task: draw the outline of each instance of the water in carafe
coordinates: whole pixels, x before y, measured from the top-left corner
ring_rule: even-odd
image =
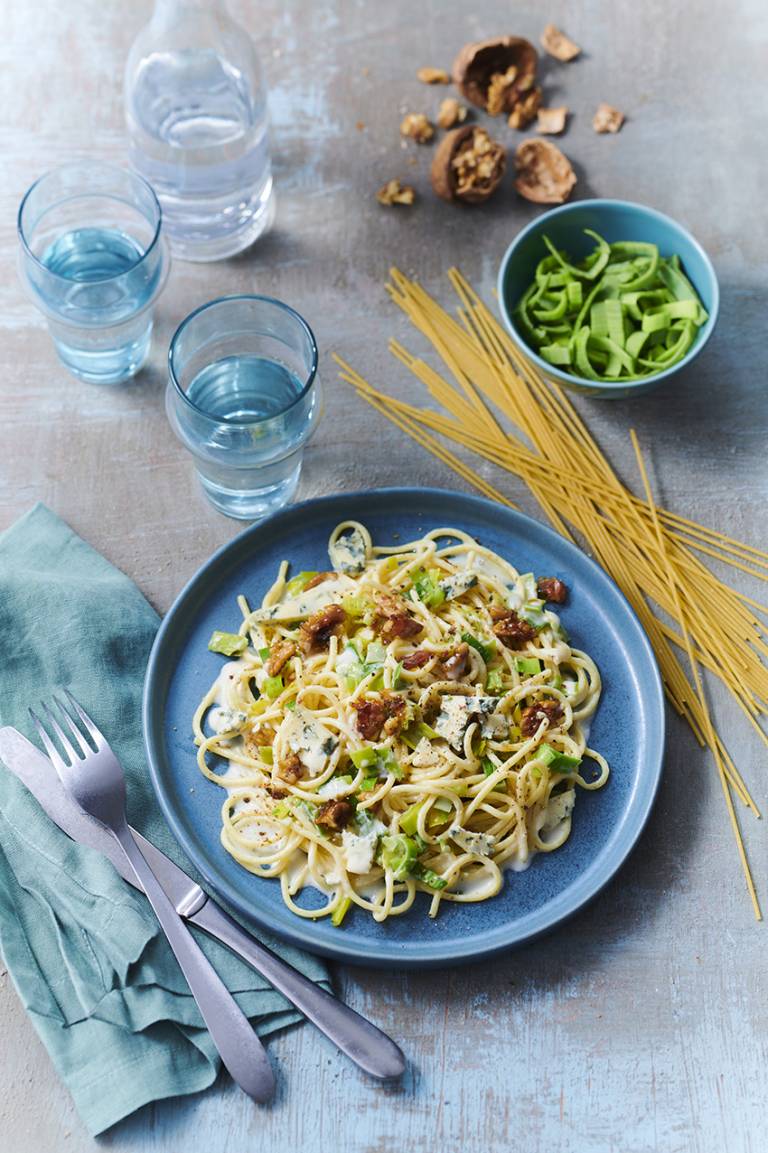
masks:
[[[203,3],[185,0],[158,0],[154,15],[132,47],[126,74],[126,109],[132,165],[152,184],[163,209],[165,233],[175,254],[186,260],[212,260],[229,256],[251,245],[271,224],[274,206],[268,136],[266,100],[255,50],[245,31],[231,20],[222,2]]]

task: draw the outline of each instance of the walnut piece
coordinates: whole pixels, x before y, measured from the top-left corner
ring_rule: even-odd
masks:
[[[437,118],[437,122],[440,127],[444,129],[450,129],[465,121],[468,113],[467,107],[463,105],[454,97],[448,97],[443,100],[440,105]]]
[[[413,205],[415,198],[415,191],[413,187],[408,185],[402,185],[398,179],[392,179],[380,188],[376,195],[379,203],[386,206],[399,205]]]
[[[404,118],[400,126],[400,132],[403,137],[410,138],[421,144],[429,142],[432,138],[434,134],[434,127],[424,113],[409,113]]]
[[[581,48],[554,25],[550,23],[545,28],[540,38],[540,42],[545,51],[554,58],[562,62],[569,62],[581,54]]]
[[[418,70],[417,74],[417,78],[420,82],[431,85],[446,84],[450,84],[450,77],[446,70],[429,67],[423,67]]]
[[[537,114],[542,97],[541,88],[537,86],[522,97],[512,110],[508,118],[509,126],[518,130],[524,130],[530,122]]]
[[[592,125],[595,132],[600,134],[607,133],[617,133],[623,125],[625,118],[624,114],[614,107],[606,103],[600,103],[593,118]]]
[[[577,180],[570,163],[563,153],[551,142],[537,138],[524,140],[518,147],[515,154],[515,163],[517,172],[515,187],[518,193],[525,198],[535,203],[546,204],[560,204],[567,200]]]
[[[453,64],[453,78],[462,96],[491,115],[510,114],[523,96],[534,88],[538,55],[535,48],[526,39],[509,36],[468,44],[462,49]]]
[[[539,108],[537,114],[537,121],[536,130],[541,134],[551,135],[554,134],[560,134],[564,131],[569,108],[566,106],[551,108]]]
[[[488,199],[500,184],[505,169],[506,155],[504,148],[490,137],[486,129],[473,125],[465,125],[446,134],[436,151],[431,170],[432,185],[436,194],[445,200],[459,200],[469,203],[477,203]]]

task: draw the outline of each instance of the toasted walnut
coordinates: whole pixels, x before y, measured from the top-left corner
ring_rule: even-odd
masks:
[[[594,115],[592,123],[594,131],[599,134],[608,133],[617,133],[623,125],[625,118],[624,114],[614,107],[606,103],[600,103]]]
[[[431,172],[432,185],[436,194],[446,200],[459,200],[469,203],[477,203],[488,199],[500,184],[505,169],[506,155],[504,148],[490,137],[485,129],[472,125],[466,125],[447,134],[439,145],[433,161]]]
[[[563,709],[559,702],[554,700],[544,700],[523,708],[521,712],[521,727],[522,735],[527,738],[534,736],[542,722],[546,720],[550,729],[556,728],[563,715]]]
[[[290,753],[285,760],[278,762],[277,767],[277,775],[283,780],[291,784],[295,784],[304,774],[304,767],[300,759],[296,753]]]
[[[491,115],[510,114],[523,95],[534,87],[538,56],[535,48],[525,39],[518,37],[503,37],[465,45],[453,64],[453,77],[462,96]]]
[[[377,199],[379,203],[386,206],[399,205],[413,205],[415,198],[415,190],[412,186],[404,185],[397,179],[393,179],[379,189],[377,193]]]
[[[539,108],[537,115],[537,123],[536,130],[541,134],[559,134],[563,132],[565,128],[568,111],[567,106],[552,108]]]
[[[404,118],[400,126],[400,132],[403,137],[413,139],[416,143],[423,144],[429,142],[434,135],[434,127],[424,113],[409,113]]]
[[[522,97],[509,114],[508,121],[509,126],[518,130],[524,130],[537,114],[542,97],[541,87],[536,86]]]
[[[331,799],[320,806],[315,816],[316,824],[332,832],[340,831],[348,824],[354,814],[354,809],[348,801]]]
[[[541,45],[548,54],[562,62],[567,62],[576,58],[581,52],[581,48],[554,25],[550,23],[545,28],[540,38]]]
[[[295,654],[297,650],[295,643],[291,641],[278,641],[271,647],[271,653],[264,666],[266,673],[270,676],[275,676],[279,674],[287,663]]]
[[[302,652],[306,655],[328,647],[331,636],[340,634],[342,630],[346,619],[346,615],[342,607],[336,604],[331,604],[312,615],[299,627],[299,641]]]
[[[450,84],[450,77],[446,70],[429,67],[423,67],[418,70],[417,74],[417,78],[420,82],[431,85],[446,84]]]
[[[463,123],[466,119],[468,109],[463,105],[454,97],[448,97],[441,102],[438,113],[437,120],[439,127],[446,129],[453,128],[456,124]]]
[[[540,577],[537,581],[537,595],[544,600],[549,602],[561,604],[566,601],[568,594],[568,589],[566,583],[555,577]]]
[[[515,188],[520,195],[534,203],[551,204],[558,204],[566,201],[577,181],[570,163],[563,153],[552,143],[538,138],[524,140],[518,147],[515,154],[516,173]]]

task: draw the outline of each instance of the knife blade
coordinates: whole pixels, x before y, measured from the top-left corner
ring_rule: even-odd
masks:
[[[226,945],[262,975],[360,1067],[374,1077],[386,1079],[400,1076],[405,1067],[405,1058],[396,1043],[369,1021],[305,976],[249,934],[177,865],[132,827],[132,832],[143,855],[163,886],[180,915]],[[93,848],[107,856],[124,879],[141,891],[141,886],[129,867],[121,850],[106,829],[82,810],[71,798],[62,785],[49,759],[25,737],[11,726],[0,727],[0,758],[33,795],[52,821],[75,841]]]

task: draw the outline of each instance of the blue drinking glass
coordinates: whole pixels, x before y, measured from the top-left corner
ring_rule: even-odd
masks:
[[[60,360],[77,378],[96,383],[114,383],[135,375],[149,354],[154,303],[164,287],[170,263],[167,246],[161,234],[162,211],[152,189],[140,176],[100,162],[80,162],[62,166],[41,177],[26,193],[18,213],[19,273],[30,298],[45,316]]]
[[[319,420],[321,404],[317,347],[311,329],[298,313],[282,302],[265,296],[243,295],[220,298],[201,307],[184,320],[171,339],[166,407],[173,431],[193,455],[202,486],[211,503],[225,515],[255,521],[279,509],[294,496],[301,470],[303,451]]]

